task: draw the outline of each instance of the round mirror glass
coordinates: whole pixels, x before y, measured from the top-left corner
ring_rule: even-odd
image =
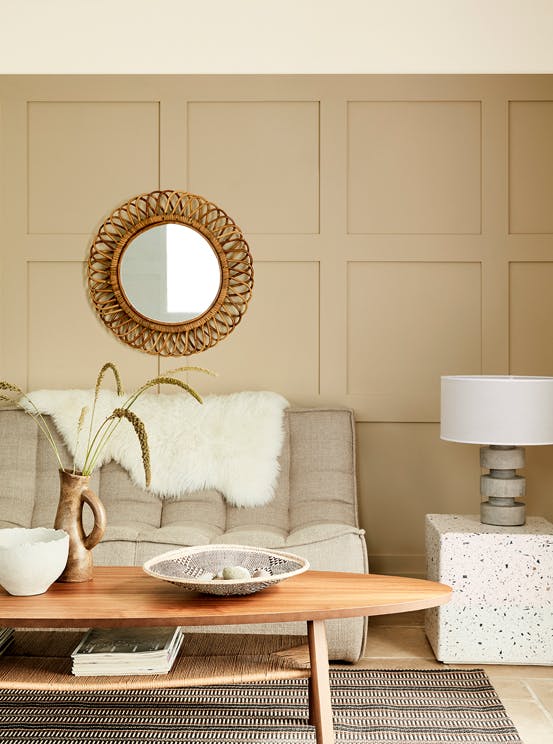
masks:
[[[207,311],[217,297],[221,287],[221,270],[219,260],[212,246],[202,234],[190,227],[176,223],[165,223],[148,229],[140,233],[128,243],[121,257],[119,268],[120,284],[130,304],[142,315],[152,320],[165,323],[179,323],[197,318]]]

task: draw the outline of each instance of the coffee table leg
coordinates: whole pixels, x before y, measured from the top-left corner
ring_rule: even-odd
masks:
[[[334,734],[329,675],[328,650],[324,620],[319,620],[307,621],[308,640],[311,669],[311,675],[309,681],[309,723],[315,726],[317,744],[334,744],[335,740]]]

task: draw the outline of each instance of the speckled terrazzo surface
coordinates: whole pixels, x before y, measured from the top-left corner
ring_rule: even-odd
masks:
[[[473,663],[553,664],[553,524],[542,518],[529,517],[526,525],[519,527],[499,527],[481,524],[478,515],[427,515],[426,532],[427,578],[453,586],[453,597],[448,605],[426,612],[426,632],[437,658],[443,662]]]

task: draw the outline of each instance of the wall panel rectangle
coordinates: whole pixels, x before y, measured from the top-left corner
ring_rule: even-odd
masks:
[[[481,228],[481,122],[480,101],[356,101],[348,103],[348,232],[353,233],[479,233]]]
[[[33,101],[28,104],[28,232],[33,233],[92,233],[115,207],[139,193],[159,188],[159,111],[157,102],[123,102]]]
[[[423,420],[428,416],[427,403],[438,391],[440,374],[477,374],[481,372],[481,286],[480,267],[479,263],[399,262],[367,262],[348,263],[348,393],[355,395],[378,395],[392,397],[397,393],[404,398],[419,401],[419,416]],[[409,420],[413,414],[410,410],[403,420]]]
[[[510,208],[509,218],[510,232],[514,234],[553,233],[553,210],[551,206],[553,202],[553,100],[541,101],[511,101],[509,105],[509,186]]]
[[[440,441],[438,423],[363,423],[357,425],[358,444],[361,455],[358,459],[361,521],[367,532],[367,545],[370,558],[375,557],[373,567],[383,572],[408,571],[408,565],[414,573],[424,562],[424,519],[426,513],[478,513],[480,502],[479,484],[480,472],[478,447]]]
[[[270,101],[254,102],[193,102],[188,104],[188,179],[189,189],[225,206],[225,210],[232,214],[248,233],[289,234],[318,233],[319,226],[319,104],[312,101]]]
[[[82,261],[46,262],[30,262],[28,266],[28,284],[26,291],[28,298],[28,385],[30,389],[45,388],[94,388],[99,370],[106,361],[113,361],[118,367],[126,390],[133,389],[157,374],[157,359],[153,356],[141,354],[121,344],[102,326],[98,324],[87,301],[84,285],[84,266]]]
[[[553,375],[553,260],[548,262],[511,262],[510,269],[510,374],[529,375]]]

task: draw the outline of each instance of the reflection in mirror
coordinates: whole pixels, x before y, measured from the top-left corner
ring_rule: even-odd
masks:
[[[164,323],[177,323],[194,319],[206,312],[216,299],[221,287],[221,270],[218,257],[209,242],[195,229],[176,223],[165,223],[148,229],[140,233],[129,242],[121,258],[119,269],[121,286],[130,304],[145,317]]]

